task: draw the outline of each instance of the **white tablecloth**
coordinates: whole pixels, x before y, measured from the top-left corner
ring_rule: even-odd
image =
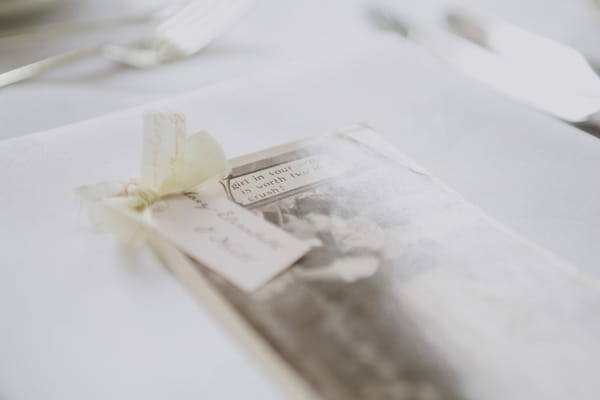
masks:
[[[341,47],[348,47],[376,34],[364,17],[364,9],[369,0],[334,0],[301,2],[269,0],[257,0],[256,6],[234,29],[204,52],[190,59],[148,70],[138,70],[120,67],[103,60],[95,59],[53,72],[28,82],[2,89],[0,93],[0,139],[51,128],[197,89],[229,79],[327,54]],[[409,0],[383,1],[377,3],[387,3],[403,13],[431,22],[437,20],[446,3],[459,4],[496,14],[537,32],[575,45],[600,61],[600,47],[597,39],[600,35],[600,8],[591,0],[562,1],[558,0],[459,0],[451,2],[443,0],[424,0],[417,2]],[[0,40],[0,70],[6,70],[62,51],[102,42],[126,42],[146,28],[113,31],[60,40],[35,40],[17,44]],[[149,9],[164,4],[165,0],[60,0],[59,7],[24,23],[37,22],[48,23],[69,20],[90,20]],[[14,28],[25,23],[10,24]]]
[[[119,247],[109,235],[94,234],[85,225],[73,190],[78,185],[110,179],[135,177],[140,163],[141,115],[144,110],[166,108],[186,113],[191,129],[207,128],[219,138],[230,157],[362,121],[372,125],[408,155],[482,209],[518,233],[548,249],[589,275],[600,279],[598,238],[600,234],[600,140],[500,97],[439,64],[420,48],[392,37],[379,39],[361,20],[362,10],[350,2],[306,3],[264,2],[231,33],[202,56],[149,71],[107,70],[101,60],[3,90],[0,94],[0,116],[5,137],[71,122],[196,88],[183,96],[80,123],[0,142],[0,260],[0,399],[104,399],[161,398],[196,399],[282,398],[283,394],[207,312],[145,251],[132,251]],[[572,22],[554,29],[540,18],[533,21],[551,35],[574,34],[568,38],[585,45],[584,29],[592,33],[594,14],[586,14],[579,25],[571,23],[583,13],[584,3],[571,7],[536,0],[535,7],[545,6],[543,15]],[[519,8],[516,1],[501,5],[490,2],[489,7],[507,14]]]

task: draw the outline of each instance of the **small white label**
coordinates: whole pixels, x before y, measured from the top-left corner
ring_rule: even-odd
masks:
[[[205,190],[165,197],[152,207],[152,220],[158,232],[184,252],[244,290],[251,291],[255,290],[286,269],[310,250],[310,246],[226,198],[222,192]]]

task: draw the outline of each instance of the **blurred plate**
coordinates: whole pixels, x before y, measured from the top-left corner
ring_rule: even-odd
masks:
[[[0,0],[0,17],[3,18],[18,16],[41,10],[54,3],[56,3],[61,0]]]

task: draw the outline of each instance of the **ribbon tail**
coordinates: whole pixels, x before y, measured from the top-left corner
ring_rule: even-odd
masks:
[[[146,239],[151,227],[144,213],[135,210],[143,204],[137,199],[129,197],[116,197],[123,192],[123,185],[111,182],[95,184],[77,188],[77,192],[81,197],[83,204],[87,211],[90,222],[94,228],[99,231],[108,231],[114,233],[119,240],[129,245],[136,246],[142,244]]]

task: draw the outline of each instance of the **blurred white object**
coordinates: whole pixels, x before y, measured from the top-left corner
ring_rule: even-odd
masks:
[[[29,78],[51,69],[94,55],[100,55],[119,63],[134,67],[142,68],[154,66],[164,62],[186,57],[195,54],[230,28],[251,6],[253,0],[210,0],[191,2],[181,10],[156,27],[149,38],[127,46],[111,44],[105,44],[61,54],[44,59],[0,74],[0,88]]]
[[[511,96],[525,101],[537,108],[571,122],[583,122],[592,118],[599,119],[594,114],[600,110],[600,79],[583,55],[576,49],[525,30],[500,20],[459,10],[446,13],[448,25],[452,30],[463,38],[488,50],[494,55],[494,62],[502,65],[507,86],[500,85],[500,77],[495,77],[488,69],[484,69],[480,75],[480,79]],[[472,64],[483,62],[483,58],[491,55],[469,53],[469,57],[473,57]],[[456,57],[456,62],[460,64],[470,62],[463,57]],[[505,75],[510,71],[510,77]]]
[[[478,18],[459,12],[447,13],[448,26],[456,35],[451,34],[443,29],[413,24],[385,9],[372,9],[371,15],[373,22],[383,29],[393,31],[413,40],[467,75],[488,85],[503,94],[566,121],[590,129],[596,136],[600,128],[600,79],[580,52],[568,46],[537,35],[498,20]]]
[[[0,0],[0,17],[9,17],[18,16],[33,12],[36,12],[62,0]]]
[[[169,17],[182,8],[187,2],[175,3],[162,7],[112,18],[80,22],[73,22],[53,24],[38,26],[28,26],[24,28],[15,29],[0,33],[0,40],[7,40],[38,37],[48,38],[73,33],[85,32],[119,27],[134,24],[150,22],[154,20],[161,20]],[[15,0],[8,0],[9,4]],[[0,5],[3,5],[2,0],[0,0]]]

